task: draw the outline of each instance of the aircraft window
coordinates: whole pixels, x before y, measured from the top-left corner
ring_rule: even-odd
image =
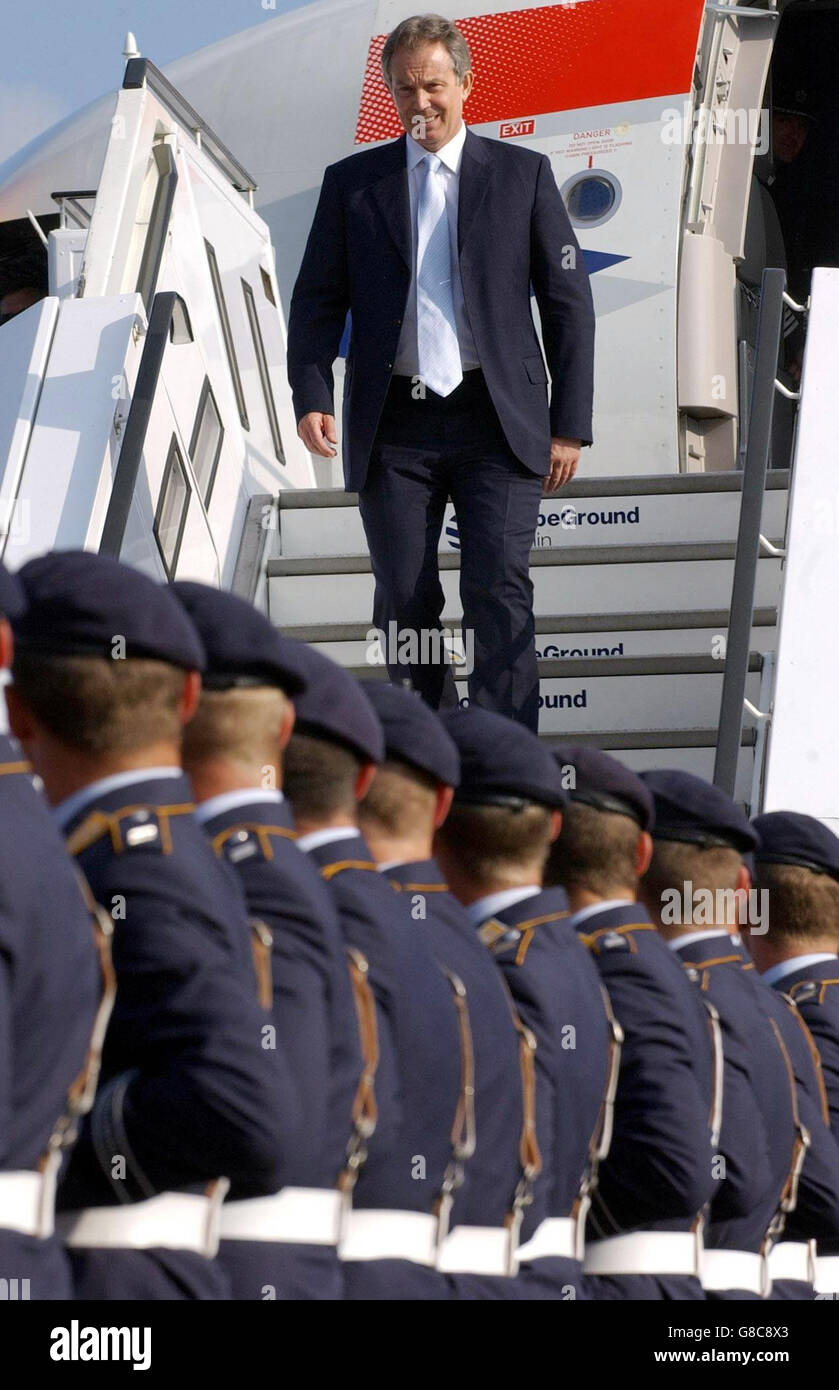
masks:
[[[253,290],[243,278],[241,282],[252,335],[255,353],[276,457],[284,465],[285,461],[266,355],[257,313]]]
[[[614,176],[602,170],[588,170],[583,173],[576,173],[560,189],[573,225],[590,227],[600,225],[612,217],[620,205],[622,193],[620,184]]]
[[[205,245],[216,302],[233,384],[240,420],[244,429],[250,429],[239,368],[217,261],[214,249],[205,238]]]
[[[189,505],[190,489],[185,467],[177,442],[177,437],[173,434],[164,471],[164,476],[154,522],[153,531],[169,579],[174,579]]]
[[[209,506],[221,449],[224,431],[216,402],[211,389],[209,379],[205,376],[189,450],[194,472],[205,506]]]

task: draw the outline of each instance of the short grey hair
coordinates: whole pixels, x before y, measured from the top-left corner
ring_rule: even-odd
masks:
[[[392,61],[397,50],[403,48],[413,50],[430,43],[442,43],[448,51],[458,83],[462,82],[465,73],[471,70],[471,53],[465,38],[452,22],[439,14],[431,13],[409,17],[402,21],[389,35],[382,50],[381,62],[384,81],[390,90],[392,84],[391,77]]]

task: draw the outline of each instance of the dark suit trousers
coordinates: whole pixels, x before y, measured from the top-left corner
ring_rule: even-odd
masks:
[[[438,569],[438,544],[448,498],[455,506],[461,554],[460,585],[465,650],[475,666],[468,678],[469,701],[537,728],[539,691],[529,563],[544,481],[523,466],[509,449],[481,371],[475,370],[445,399],[427,389],[425,399],[413,399],[411,377],[392,377],[372,452],[367,480],[360,494],[360,509],[375,575],[374,624],[387,638],[393,631],[427,634],[440,631],[444,600]],[[385,647],[391,679],[403,682],[406,677],[432,707],[455,704],[457,699],[451,666],[441,661],[401,665],[391,641]],[[417,656],[403,645],[403,655]]]

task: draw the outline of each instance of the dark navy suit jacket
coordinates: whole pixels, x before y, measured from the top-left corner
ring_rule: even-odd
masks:
[[[466,310],[480,363],[508,444],[520,461],[537,476],[548,473],[551,435],[591,441],[594,318],[588,274],[547,157],[522,147],[477,136],[467,129],[459,177],[458,222],[459,264]],[[412,245],[405,135],[393,142],[351,156],[326,168],[320,198],[291,303],[288,330],[288,371],[297,419],[312,411],[334,414],[332,365],[337,356],[348,309],[353,319],[346,367],[343,432],[346,487],[362,489],[396,354],[411,279]],[[551,390],[531,311],[531,285],[538,303]]]

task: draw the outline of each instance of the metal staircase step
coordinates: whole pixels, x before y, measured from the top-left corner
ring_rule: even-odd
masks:
[[[530,567],[575,566],[613,564],[640,564],[697,561],[731,561],[735,558],[736,545],[732,542],[678,542],[667,544],[580,546],[565,550],[555,549],[536,550],[531,553]],[[354,555],[287,559],[276,556],[267,562],[267,579],[316,575],[363,574],[372,572],[369,555]],[[456,570],[460,568],[460,556],[456,553],[444,553],[438,556],[440,570]],[[778,548],[784,544],[780,538],[770,542]]]
[[[575,680],[606,677],[724,675],[725,660],[697,654],[681,655],[604,657],[588,658],[543,659],[537,662],[541,680]],[[388,679],[387,667],[371,664],[346,668],[359,679]],[[749,655],[748,669],[750,673],[761,672],[763,665],[762,654],[753,652]],[[455,666],[454,672],[456,679],[462,679]]]
[[[667,729],[611,732],[603,731],[589,731],[566,735],[551,733],[540,734],[540,740],[548,746],[555,746],[572,742],[614,752],[653,749],[716,749],[718,729],[704,729]],[[756,733],[754,728],[743,727],[741,738],[741,748],[754,748]]]
[[[742,472],[728,472],[697,474],[666,474],[587,479],[581,476],[565,486],[553,499],[560,503],[582,497],[671,495],[738,491],[742,490]],[[339,489],[289,489],[278,494],[278,506],[282,509],[333,507],[354,507],[358,505],[358,495]],[[767,475],[767,490],[786,489],[789,485],[789,470],[770,470]]]
[[[657,631],[711,628],[725,632],[729,616],[727,609],[680,611],[648,613],[611,613],[546,616],[538,616],[535,621],[536,633],[596,633],[604,631]],[[310,643],[366,641],[372,623],[332,622],[283,627],[284,635]],[[775,607],[762,607],[754,610],[753,627],[773,627],[778,619]],[[443,626],[454,629],[459,625],[460,619],[443,617]]]

